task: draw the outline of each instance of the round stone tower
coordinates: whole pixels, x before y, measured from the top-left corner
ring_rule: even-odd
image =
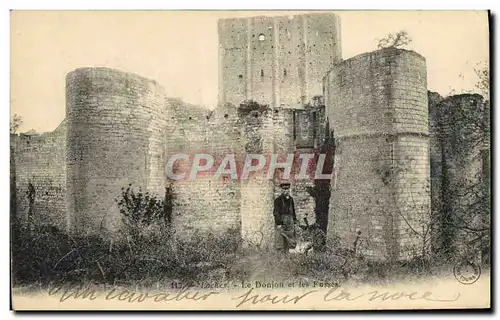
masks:
[[[165,154],[163,132],[166,126],[164,103],[165,98],[164,89],[155,82],[133,74],[106,68],[81,68],[68,73],[66,80],[67,117],[68,121],[68,150],[67,161],[68,205],[70,230],[85,234],[117,230],[119,219],[119,209],[114,201],[121,195],[121,189],[132,184],[133,188],[142,188],[163,197],[165,190],[164,160]]]
[[[335,131],[336,153],[335,157],[336,177],[330,202],[329,235],[330,239],[340,240],[341,245],[357,251],[373,259],[405,259],[411,255],[411,249],[422,250],[423,237],[429,225],[430,205],[429,180],[430,176],[428,122],[428,107],[425,58],[414,52],[396,49],[384,49],[350,58],[334,66],[324,79],[326,108],[330,121],[330,127]]]

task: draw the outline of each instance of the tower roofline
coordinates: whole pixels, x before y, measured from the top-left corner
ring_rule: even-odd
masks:
[[[265,19],[276,18],[280,19],[293,17],[293,18],[301,16],[327,16],[325,15],[335,16],[336,18],[340,18],[339,17],[336,13],[328,11],[313,11],[311,12],[295,13],[287,15],[286,14],[274,15],[257,15],[245,17],[227,18],[219,18],[218,21],[219,23],[223,22],[232,21],[238,21],[252,19]],[[296,11],[291,11],[294,12]]]

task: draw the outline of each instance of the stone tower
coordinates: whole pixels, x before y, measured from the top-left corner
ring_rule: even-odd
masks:
[[[218,22],[219,44],[219,104],[230,103],[238,107],[244,100],[252,100],[261,104],[276,107],[300,108],[315,96],[323,95],[322,84],[323,77],[332,66],[341,59],[340,33],[340,20],[336,15],[329,13],[316,13],[287,16],[269,17],[261,16],[248,18],[222,19]]]
[[[383,49],[354,57],[338,64],[324,77],[325,103],[330,122],[330,128],[334,129],[336,144],[335,164],[337,177],[331,197],[328,233],[330,238],[340,239],[344,247],[352,248],[359,230],[361,242],[357,250],[372,259],[405,259],[412,249],[422,250],[422,236],[428,224],[430,205],[430,194],[428,188],[430,176],[429,153],[427,80],[425,59],[415,52],[395,49]]]
[[[120,196],[122,186],[127,187],[129,183],[162,196],[165,188],[164,163],[165,149],[163,132],[166,126],[164,105],[165,97],[164,90],[154,81],[132,74],[106,68],[82,68],[69,73],[66,79],[67,114],[68,128],[67,136],[68,142],[67,176],[69,223],[71,230],[83,234],[114,230],[120,215],[114,199]]]
[[[341,60],[340,33],[340,20],[336,15],[329,13],[314,13],[272,17],[261,16],[235,19],[223,19],[218,21],[219,43],[219,105],[229,104],[239,108],[240,113],[246,115],[241,118],[243,129],[242,137],[245,144],[245,153],[255,153],[267,155],[278,154],[286,159],[286,154],[294,152],[294,113],[292,109],[302,109],[316,97],[323,95],[322,78],[333,65]],[[256,174],[252,179],[241,182],[241,222],[243,239],[251,243],[259,242],[265,247],[272,241],[272,215],[276,181],[269,180],[266,176]],[[251,102],[264,107],[259,111],[246,113],[248,105],[243,102]],[[306,191],[299,188],[301,193],[297,199],[307,198]],[[299,218],[306,210],[298,210]]]

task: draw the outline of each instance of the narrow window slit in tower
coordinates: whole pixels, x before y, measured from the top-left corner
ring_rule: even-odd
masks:
[[[264,72],[262,68],[261,71],[261,77],[264,77]]]
[[[287,75],[287,71],[288,70],[284,69],[283,74],[284,77],[288,76]]]

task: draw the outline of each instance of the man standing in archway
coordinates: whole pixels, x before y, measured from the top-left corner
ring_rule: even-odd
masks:
[[[296,242],[295,225],[297,221],[293,197],[290,196],[290,183],[282,183],[280,187],[283,193],[274,200],[274,215],[277,237],[277,250],[286,253],[288,253],[290,249],[294,249],[296,246]]]

